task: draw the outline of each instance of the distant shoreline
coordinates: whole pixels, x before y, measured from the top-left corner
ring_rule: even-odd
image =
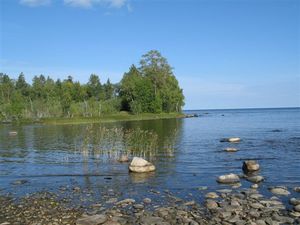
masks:
[[[265,110],[282,109],[300,109],[300,105],[299,107],[295,106],[296,107],[274,107],[258,108],[232,108],[220,109],[222,108],[218,109],[186,109],[182,110],[183,112],[198,111],[218,111],[235,110]]]
[[[55,125],[77,124],[100,123],[118,122],[133,121],[150,120],[163,119],[169,119],[184,118],[186,114],[182,113],[158,113],[160,114],[150,113],[132,114],[125,112],[120,112],[122,113],[106,114],[105,114],[99,117],[84,117],[62,118],[43,118],[38,120],[28,119],[23,119],[19,121],[5,122],[0,123],[3,124],[36,124]]]

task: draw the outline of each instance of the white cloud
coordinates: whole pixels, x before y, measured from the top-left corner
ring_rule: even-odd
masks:
[[[64,0],[64,3],[67,5],[75,7],[90,8],[98,4],[101,5],[103,5],[114,8],[120,8],[126,5],[127,1],[128,0]]]
[[[20,3],[27,6],[33,7],[42,6],[49,5],[51,2],[51,0],[20,0]]]
[[[91,0],[64,0],[64,3],[67,5],[75,7],[89,8],[92,7],[93,3],[93,1]]]

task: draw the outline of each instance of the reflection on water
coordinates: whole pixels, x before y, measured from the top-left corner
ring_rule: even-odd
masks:
[[[122,122],[102,124],[68,125],[28,125],[22,126],[0,125],[0,191],[21,194],[43,189],[55,190],[62,185],[78,185],[95,190],[105,187],[110,187],[128,194],[132,190],[141,194],[152,188],[164,190],[168,189],[185,193],[193,193],[198,197],[198,187],[207,185],[211,189],[221,188],[216,182],[217,176],[230,172],[240,174],[243,160],[250,159],[257,159],[262,168],[258,173],[266,178],[260,188],[265,192],[270,185],[286,185],[290,187],[300,186],[300,108],[294,109],[227,110],[195,111],[201,116],[196,118]],[[122,154],[127,154],[131,156],[142,156],[150,160],[156,165],[157,171],[150,174],[133,174],[128,172],[128,163],[119,163],[115,160]],[[220,138],[236,136],[243,138],[239,144],[219,143]],[[18,186],[11,184],[18,179],[25,179],[29,181],[25,184]],[[227,147],[239,148],[239,152],[229,153],[222,150]],[[251,185],[248,181],[242,180],[242,187],[247,187]],[[7,135],[12,130],[16,130],[19,134],[15,136]]]

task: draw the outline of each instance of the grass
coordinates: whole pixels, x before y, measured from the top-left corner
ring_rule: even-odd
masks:
[[[161,119],[178,118],[182,118],[184,115],[181,113],[162,113],[158,114],[150,113],[145,113],[134,115],[127,112],[119,112],[121,113],[109,114],[105,114],[99,117],[85,117],[63,118],[50,118],[42,119],[38,122],[44,124],[56,124],[54,125],[63,124],[75,124],[96,123],[105,123],[109,122],[126,121],[133,121],[146,120]]]

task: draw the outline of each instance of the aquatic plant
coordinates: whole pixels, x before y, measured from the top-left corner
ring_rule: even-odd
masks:
[[[76,150],[80,152],[86,160],[88,156],[92,156],[98,159],[117,159],[121,155],[130,155],[146,157],[151,157],[157,152],[158,148],[158,135],[153,131],[147,130],[143,130],[139,128],[133,129],[125,129],[121,127],[115,127],[111,128],[103,126],[97,128],[93,125],[88,125],[85,130],[82,137],[77,140],[76,146]]]

